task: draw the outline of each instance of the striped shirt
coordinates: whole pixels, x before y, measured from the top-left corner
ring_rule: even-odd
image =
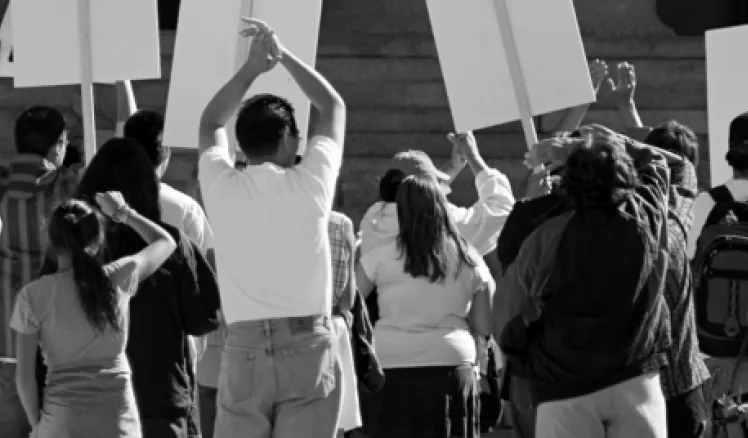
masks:
[[[693,218],[692,207],[697,191],[697,180],[694,166],[688,161],[682,170],[673,173],[679,177],[671,182],[668,228],[669,261],[665,285],[665,299],[670,311],[672,346],[668,352],[669,367],[663,369],[661,373],[662,389],[667,400],[683,395],[697,387],[709,378],[710,374],[701,356],[698,343],[694,307],[694,285],[687,253],[687,235]]]
[[[344,214],[332,210],[328,223],[328,230],[332,261],[333,293],[333,306],[335,306],[339,300],[344,294],[353,279],[352,277],[355,239],[353,225],[351,219]]]
[[[0,340],[0,356],[15,357],[14,340],[9,325],[16,296],[23,286],[37,277],[43,263],[47,247],[47,236],[44,224],[55,207],[63,200],[72,195],[77,185],[80,166],[70,168],[62,167],[58,168],[49,161],[37,155],[29,154],[19,154],[0,168],[0,215],[4,223],[0,238]]]

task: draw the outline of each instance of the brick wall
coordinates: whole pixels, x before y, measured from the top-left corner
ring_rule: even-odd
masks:
[[[340,91],[348,103],[349,121],[345,163],[341,176],[344,198],[342,209],[357,222],[366,207],[376,199],[377,178],[386,168],[387,161],[395,152],[408,148],[424,149],[438,162],[448,159],[449,146],[444,135],[453,127],[424,0],[380,0],[369,2],[345,0],[324,0],[317,66]],[[637,99],[645,124],[655,124],[674,117],[692,127],[706,140],[706,92],[703,39],[678,37],[660,23],[654,12],[655,0],[574,0],[588,56],[615,62],[624,59],[635,63],[639,76]],[[5,78],[0,84],[0,157],[12,154],[12,121],[24,107],[36,103],[47,103],[63,108],[76,125],[80,125],[75,87],[15,90]],[[481,149],[490,163],[508,174],[517,193],[522,193],[526,171],[520,163],[525,147],[520,124],[513,123],[477,133]],[[165,32],[162,36],[163,79],[134,83],[139,106],[164,110],[174,36]],[[96,86],[97,124],[100,129],[112,129],[115,108],[113,87]],[[195,160],[194,152],[176,151],[166,179],[182,190]],[[587,120],[619,127],[615,112],[604,101],[592,106]],[[453,198],[459,204],[471,202],[475,197],[468,170],[456,182]],[[542,131],[553,126],[555,114],[537,118],[537,125]],[[700,170],[701,181],[707,181],[708,167],[704,161]],[[548,65],[549,74],[564,66]],[[707,157],[703,140],[702,157]]]

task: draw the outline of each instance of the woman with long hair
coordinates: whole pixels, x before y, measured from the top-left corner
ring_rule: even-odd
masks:
[[[138,143],[131,139],[115,138],[105,143],[91,161],[78,187],[78,197],[88,197],[97,192],[119,190],[133,209],[164,228],[177,241],[177,248],[167,262],[141,286],[141,293],[131,302],[129,336],[127,354],[133,371],[133,384],[141,421],[144,438],[162,438],[199,436],[199,414],[196,401],[196,380],[189,336],[202,336],[219,328],[220,298],[214,272],[201,252],[181,231],[162,222],[159,200],[159,179],[147,154]],[[147,243],[128,228],[114,223],[107,231],[108,259],[112,260],[142,248]]]
[[[95,199],[104,214],[120,225],[128,227],[146,243],[145,247],[107,263],[102,262],[105,238],[106,223],[101,213],[87,202],[76,199],[66,200],[54,211],[48,225],[48,238],[57,260],[58,271],[25,285],[19,294],[15,306],[11,326],[17,333],[17,381],[18,392],[36,438],[94,438],[105,437],[132,438],[141,437],[140,425],[130,377],[130,367],[125,354],[128,335],[130,299],[136,294],[140,282],[145,280],[164,263],[176,247],[174,239],[162,228],[129,207],[119,192],[95,194]],[[39,343],[48,368],[46,390],[41,408],[36,381],[36,355]]]
[[[356,279],[360,292],[366,296],[377,287],[380,318],[375,327],[377,353],[385,371],[385,383],[382,393],[381,409],[373,431],[373,437],[397,438],[417,436],[425,438],[478,437],[478,391],[476,377],[476,346],[473,336],[488,336],[491,332],[491,301],[495,285],[488,269],[478,253],[458,233],[448,211],[446,197],[435,178],[423,175],[405,177],[399,186],[395,199],[399,228],[397,239],[363,254],[357,266]]]

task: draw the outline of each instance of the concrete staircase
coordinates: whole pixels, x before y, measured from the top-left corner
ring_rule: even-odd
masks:
[[[388,160],[395,152],[409,148],[424,149],[438,161],[448,159],[449,147],[445,135],[453,126],[424,0],[380,0],[373,2],[342,0],[324,0],[318,67],[342,93],[348,103],[349,121],[345,163],[341,177],[345,203],[341,208],[358,222],[366,207],[376,199],[378,177],[386,170]],[[645,123],[654,124],[674,117],[692,127],[703,136],[706,132],[706,94],[703,39],[679,37],[659,22],[654,12],[655,0],[574,0],[588,58],[602,58],[613,63],[624,59],[636,64],[639,77],[638,101]],[[74,87],[59,87],[31,90],[13,90],[9,80],[3,79],[0,84],[0,155],[7,157],[13,152],[12,133],[13,120],[24,107],[37,103],[45,103],[64,107],[74,125],[80,125]],[[527,174],[520,161],[526,148],[519,124],[513,123],[478,132],[481,149],[489,162],[508,174],[518,194],[524,193],[523,180]],[[135,87],[140,106],[164,110],[165,106],[174,35],[166,32],[162,34],[163,80],[136,82]],[[166,180],[183,189],[195,161],[194,152],[177,151]],[[96,87],[99,129],[112,129],[115,108],[113,87]],[[467,170],[457,181],[452,199],[459,204],[470,203],[476,196]],[[592,106],[588,119],[617,127],[616,114],[603,102]],[[552,129],[554,118],[552,114],[537,118],[540,130]],[[707,180],[708,166],[703,162],[700,174],[702,182]],[[549,75],[564,65],[548,65]],[[701,157],[707,156],[704,140]]]

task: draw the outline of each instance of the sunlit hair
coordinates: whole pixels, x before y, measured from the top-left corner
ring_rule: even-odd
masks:
[[[464,265],[475,267],[476,263],[468,254],[468,246],[464,238],[459,235],[447,209],[447,200],[435,179],[426,176],[414,175],[405,178],[399,185],[396,202],[399,225],[399,234],[397,240],[400,256],[405,258],[404,271],[414,277],[427,277],[432,282],[442,282],[451,271],[456,277]],[[456,251],[458,266],[450,266]]]
[[[597,133],[582,136],[566,161],[560,184],[560,189],[573,203],[577,208],[615,206],[624,200],[626,196],[639,186],[639,181],[632,159],[627,153],[623,142],[621,138],[606,134]]]
[[[62,203],[53,213],[48,226],[49,242],[56,252],[65,252],[71,255],[74,279],[77,286],[81,307],[89,321],[97,330],[104,331],[109,325],[119,332],[123,330],[116,293],[110,280],[104,271],[100,255],[105,243],[105,231],[104,218],[98,210],[81,200],[71,199]]]

